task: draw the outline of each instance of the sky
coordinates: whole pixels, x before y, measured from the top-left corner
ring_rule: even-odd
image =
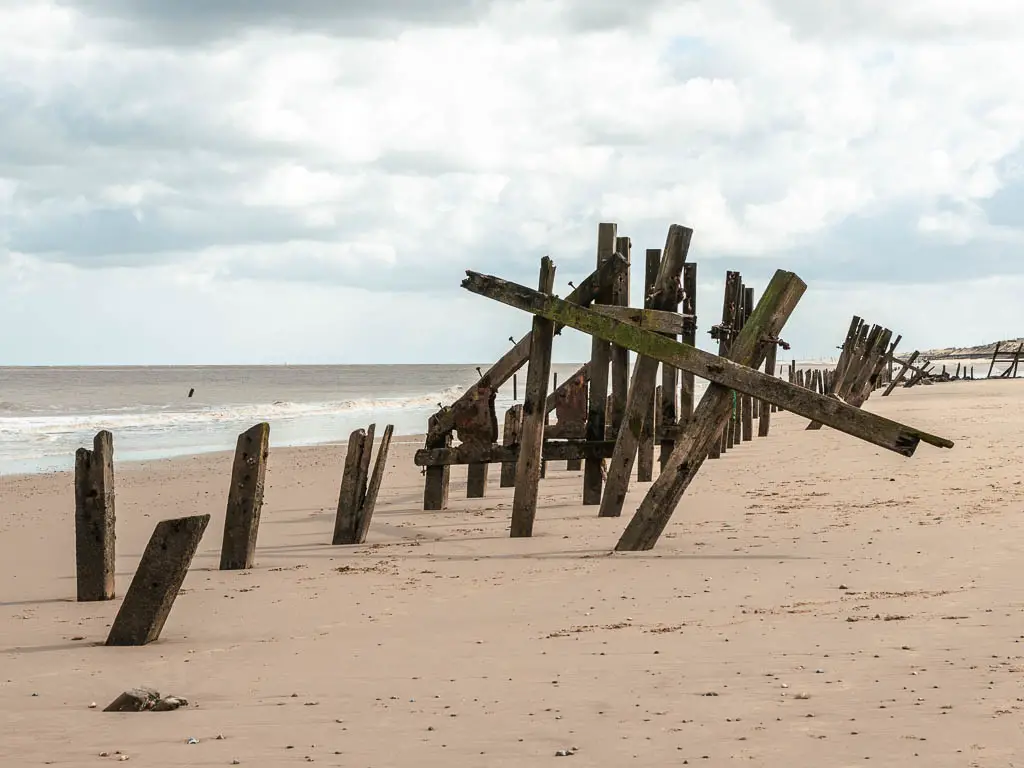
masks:
[[[534,286],[544,254],[556,262],[556,293],[564,295],[595,266],[598,223],[615,222],[634,247],[633,305],[641,301],[643,251],[662,247],[670,224],[694,229],[689,260],[697,263],[700,345],[711,348],[707,329],[719,320],[724,272],[737,269],[759,293],[776,269],[794,270],[809,286],[782,335],[801,359],[834,357],[854,313],[903,335],[902,349],[974,344],[1024,335],[1024,15],[1012,0],[630,0],[248,0],[1,0],[0,19],[0,365],[362,363],[486,363],[530,328],[530,316],[461,289],[468,268]],[[588,338],[568,330],[555,343],[556,362],[588,358]]]

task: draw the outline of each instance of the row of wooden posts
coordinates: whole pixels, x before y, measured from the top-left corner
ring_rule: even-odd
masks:
[[[426,446],[416,454],[416,464],[425,468],[424,509],[446,508],[451,464],[469,464],[469,494],[484,493],[488,463],[503,463],[505,484],[514,486],[511,536],[532,536],[544,461],[583,462],[583,504],[599,506],[600,516],[620,516],[635,462],[640,481],[649,481],[654,469],[650,442],[659,442],[661,470],[615,548],[621,550],[652,548],[706,457],[715,458],[751,434],[755,407],[765,435],[773,405],[910,457],[920,441],[951,448],[952,442],[861,410],[860,391],[869,382],[873,390],[887,355],[890,331],[856,328],[842,363],[851,373],[835,379],[837,391],[826,396],[776,377],[773,366],[782,328],[807,286],[795,274],[778,270],[758,303],[737,272],[728,272],[721,322],[710,331],[719,342],[719,356],[696,349],[696,266],[686,261],[693,230],[673,224],[663,250],[647,250],[644,308],[627,307],[631,240],[618,236],[616,224],[601,223],[598,229],[597,268],[563,300],[554,295],[554,264],[547,256],[542,260],[538,290],[468,270],[465,289],[533,314],[533,327],[459,399],[430,418]],[[592,336],[591,361],[553,392],[548,392],[553,337],[565,326]],[[523,404],[506,414],[505,437],[499,446],[495,403],[498,389],[525,364],[529,364]],[[709,379],[710,385],[697,407],[693,407],[693,376]],[[639,355],[630,380],[628,351]],[[662,379],[660,394],[656,385],[660,366]]]
[[[209,513],[161,521],[156,525],[107,638],[106,645],[144,645],[158,639],[211,517]],[[92,449],[81,448],[76,452],[75,477],[77,601],[103,601],[115,598],[116,525],[112,433],[103,430],[95,436]],[[260,423],[238,436],[231,474],[220,559],[220,570],[239,570],[254,567],[269,448],[270,424]],[[384,474],[394,426],[386,426],[371,477],[369,469],[376,425],[371,424],[367,430],[357,428],[349,438],[336,514],[332,545],[364,543]]]

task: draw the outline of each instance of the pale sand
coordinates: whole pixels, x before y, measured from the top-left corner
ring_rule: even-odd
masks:
[[[159,643],[137,649],[98,647],[120,603],[74,603],[73,495],[70,476],[0,479],[0,766],[108,764],[119,750],[145,766],[285,766],[310,762],[338,766],[530,766],[568,759],[574,766],[677,765],[837,766],[856,765],[1007,766],[1024,762],[1024,581],[1022,570],[1024,383],[980,381],[917,388],[870,400],[867,407],[958,441],[951,452],[924,446],[909,460],[831,431],[804,432],[805,419],[778,413],[771,434],[706,464],[655,551],[608,556],[627,519],[601,519],[579,504],[580,475],[554,465],[542,487],[543,502],[534,539],[507,539],[511,491],[492,487],[488,500],[464,500],[464,469],[454,471],[450,512],[421,512],[421,481],[408,440],[395,448],[367,547],[330,547],[342,448],[272,450],[256,570],[239,574],[216,571],[230,456],[218,455],[133,466],[117,474],[118,592],[123,595],[154,523],[163,518],[208,511],[214,517]],[[170,713],[107,714],[99,710],[126,688],[143,685],[187,697],[195,706]],[[640,485],[630,495],[629,513],[645,489]],[[576,746],[574,757],[554,756]]]

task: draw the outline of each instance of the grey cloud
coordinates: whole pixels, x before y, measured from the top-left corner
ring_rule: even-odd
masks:
[[[61,0],[63,5],[72,7],[105,26],[116,38],[140,44],[182,46],[204,45],[239,36],[254,30],[270,29],[327,34],[342,37],[370,37],[391,35],[411,26],[470,24],[484,16],[492,0],[292,0],[288,3],[275,0],[179,0]]]

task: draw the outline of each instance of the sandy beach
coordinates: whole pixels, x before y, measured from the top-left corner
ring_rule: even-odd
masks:
[[[919,387],[869,399],[866,408],[957,441],[952,451],[922,445],[910,460],[827,429],[806,433],[804,418],[775,414],[771,433],[706,464],[657,547],[649,553],[609,554],[628,518],[601,519],[580,504],[581,474],[554,463],[543,483],[535,538],[507,538],[512,489],[499,489],[494,469],[488,499],[465,500],[465,467],[453,470],[450,509],[440,514],[421,511],[422,477],[411,461],[418,440],[397,440],[366,546],[330,546],[344,448],[271,449],[256,569],[222,573],[217,568],[231,455],[217,454],[121,466],[117,475],[117,601],[76,604],[72,475],[0,477],[0,718],[0,765],[88,766],[123,760],[146,766],[477,766],[533,766],[568,759],[573,766],[753,765],[760,766],[1010,766],[1024,764],[1024,586],[1020,574],[1024,411],[1019,408],[1024,382],[992,380]],[[139,649],[101,646],[156,521],[208,511],[214,516],[159,642]],[[186,697],[192,706],[172,713],[113,714],[100,710],[124,690],[139,685]],[[647,487],[633,486],[625,511],[630,515]]]

